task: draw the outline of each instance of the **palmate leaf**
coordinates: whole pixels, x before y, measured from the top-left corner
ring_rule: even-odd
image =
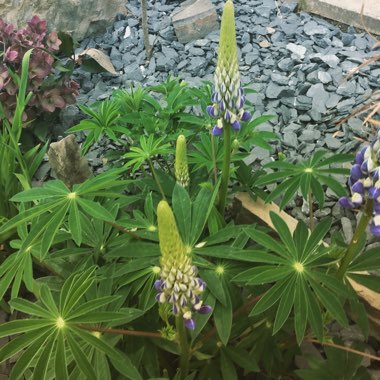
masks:
[[[236,275],[233,281],[250,285],[272,284],[268,291],[264,294],[253,308],[250,315],[254,317],[273,307],[277,310],[273,326],[273,333],[278,332],[293,313],[297,342],[301,343],[306,330],[307,321],[318,339],[323,339],[323,327],[321,313],[321,307],[326,310],[343,326],[347,325],[347,320],[342,304],[351,296],[342,282],[336,279],[333,272],[328,272],[328,263],[334,261],[329,256],[328,250],[323,247],[322,241],[331,225],[331,220],[327,219],[317,225],[313,232],[309,235],[307,228],[303,222],[299,222],[292,236],[286,223],[276,213],[271,213],[271,219],[281,240],[280,242],[259,231],[250,230],[247,234],[255,241],[271,251],[267,253],[262,251],[261,257],[272,257],[270,261],[265,261],[258,257],[256,262],[265,264],[252,267]],[[251,262],[255,261],[254,255]]]
[[[350,170],[343,168],[330,167],[331,164],[344,163],[352,160],[354,156],[346,154],[341,154],[331,155],[327,158],[323,157],[328,153],[325,151],[318,151],[310,158],[296,164],[292,164],[282,161],[271,162],[264,166],[278,171],[262,176],[256,181],[256,185],[265,185],[282,181],[266,198],[266,202],[270,202],[279,197],[282,196],[280,208],[284,208],[289,201],[295,196],[299,189],[303,197],[307,199],[309,195],[313,195],[320,207],[323,207],[324,201],[324,192],[321,183],[328,186],[334,192],[339,196],[346,195],[347,191],[332,175],[339,174],[348,175]]]
[[[94,282],[93,267],[81,273],[71,275],[65,282],[62,288],[60,301],[57,305],[48,286],[41,286],[40,301],[36,303],[21,299],[16,299],[10,302],[12,308],[31,315],[36,319],[18,320],[5,323],[0,326],[0,337],[16,334],[22,334],[0,348],[0,363],[19,352],[23,352],[13,367],[10,378],[15,380],[20,378],[32,367],[33,379],[42,380],[53,371],[56,379],[68,379],[68,374],[67,366],[74,360],[81,372],[88,378],[97,378],[91,361],[93,352],[99,351],[116,363],[115,367],[128,378],[141,380],[140,375],[129,359],[100,337],[96,337],[88,331],[82,330],[79,326],[88,323],[98,323],[102,321],[107,321],[124,323],[141,315],[142,311],[134,309],[130,310],[96,311],[114,301],[119,297],[107,296],[85,302],[82,301],[89,288]]]

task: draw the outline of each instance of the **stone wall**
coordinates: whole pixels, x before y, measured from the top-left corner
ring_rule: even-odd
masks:
[[[53,30],[69,32],[75,39],[80,40],[91,34],[104,31],[107,26],[111,25],[114,20],[117,13],[126,13],[126,6],[127,0],[0,0],[0,17],[22,28],[28,20],[36,13],[42,18],[47,20],[49,29]]]

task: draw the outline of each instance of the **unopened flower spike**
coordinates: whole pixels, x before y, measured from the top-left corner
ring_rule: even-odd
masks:
[[[370,198],[374,203],[372,221],[370,227],[370,232],[376,236],[380,236],[380,151],[380,131],[378,137],[369,145],[364,147],[356,154],[355,161],[351,169],[350,176],[348,182],[351,192],[351,197],[340,197],[339,202],[344,208],[362,208]]]
[[[186,140],[185,136],[181,135],[177,139],[176,146],[175,165],[175,175],[177,183],[184,187],[188,187],[190,181],[188,168]]]
[[[186,249],[179,234],[173,213],[168,203],[163,200],[158,204],[157,211],[159,239],[161,255],[160,262],[161,266],[160,279],[156,281],[154,285],[157,291],[156,300],[161,303],[167,303],[171,305],[173,314],[177,316],[182,316],[186,327],[192,331],[195,327],[195,323],[193,319],[193,313],[198,312],[203,314],[212,312],[212,307],[203,304],[203,302],[200,298],[201,293],[205,290],[206,284],[197,275],[197,268],[192,265],[191,257],[186,253]]]
[[[207,107],[207,111],[210,116],[218,120],[212,131],[213,135],[221,135],[224,125],[229,124],[235,131],[239,131],[241,127],[241,122],[250,120],[251,116],[248,111],[244,111],[245,97],[241,83],[239,69],[236,40],[236,35],[234,15],[234,7],[231,0],[227,0],[225,4],[222,17],[217,67],[216,68],[214,78],[214,90],[211,99],[214,104]]]

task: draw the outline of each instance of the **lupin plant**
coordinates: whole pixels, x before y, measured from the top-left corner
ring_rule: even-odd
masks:
[[[377,138],[369,145],[363,147],[356,155],[354,163],[351,169],[350,176],[348,182],[351,192],[351,197],[340,197],[339,202],[343,207],[351,209],[364,209],[347,253],[343,260],[338,273],[342,278],[354,256],[355,248],[359,243],[362,236],[363,236],[368,225],[370,222],[370,232],[376,236],[380,236],[380,144],[380,131]]]
[[[192,263],[191,257],[187,252],[186,248],[179,234],[174,215],[168,203],[164,199],[158,204],[157,211],[157,217],[160,249],[161,253],[160,263],[161,267],[160,275],[160,279],[156,280],[155,287],[158,293],[155,299],[162,304],[169,304],[176,319],[177,333],[181,351],[181,358],[180,362],[181,370],[181,379],[187,375],[189,358],[189,347],[187,341],[187,334],[184,326],[190,330],[195,330],[195,324],[192,313],[209,314],[213,309],[208,305],[204,305],[200,297],[206,287],[205,282],[197,276],[198,270]]]
[[[217,64],[214,77],[214,89],[211,100],[214,104],[207,107],[207,111],[210,116],[217,119],[216,125],[212,128],[212,135],[218,136],[224,133],[224,157],[220,190],[219,205],[219,210],[223,215],[225,204],[230,170],[231,148],[231,129],[237,132],[241,130],[241,122],[250,121],[251,115],[249,112],[244,110],[245,101],[245,97],[240,77],[236,39],[236,34],[234,14],[234,6],[232,1],[228,0],[225,4],[223,12],[221,24],[220,39]]]
[[[189,175],[187,157],[186,139],[184,135],[181,135],[177,137],[176,148],[175,163],[174,165],[176,181],[182,186],[185,187],[189,186],[190,179]]]

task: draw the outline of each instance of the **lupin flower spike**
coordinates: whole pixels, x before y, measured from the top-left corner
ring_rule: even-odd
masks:
[[[187,153],[186,140],[185,136],[181,135],[177,139],[176,145],[175,166],[174,164],[175,169],[175,173],[176,181],[183,187],[187,187],[190,181],[188,168],[187,157]]]
[[[156,281],[154,285],[158,293],[156,297],[157,301],[161,303],[169,303],[172,307],[173,314],[177,316],[182,316],[186,327],[192,331],[195,327],[195,323],[193,319],[193,312],[198,312],[203,314],[212,312],[212,307],[203,304],[199,297],[207,285],[201,279],[197,277],[197,268],[192,265],[191,257],[186,253],[186,249],[179,234],[173,213],[168,203],[163,200],[158,204],[157,211],[159,239],[161,255],[160,262],[161,266],[160,279]]]
[[[353,164],[348,182],[351,190],[351,197],[340,197],[339,202],[344,208],[359,208],[366,204],[369,199],[372,199],[374,203],[374,208],[372,220],[370,227],[371,233],[376,236],[380,236],[380,153],[380,131],[377,138],[369,145],[362,148],[356,155],[354,164]]]
[[[247,121],[252,117],[248,111],[244,111],[245,97],[241,83],[240,77],[237,50],[234,14],[234,7],[231,0],[227,0],[225,4],[222,17],[217,67],[215,71],[214,80],[215,84],[213,93],[211,98],[213,105],[207,107],[207,111],[210,116],[219,119],[211,132],[215,135],[219,135],[223,132],[223,127],[227,122],[235,131],[239,131],[241,127],[241,122]]]

